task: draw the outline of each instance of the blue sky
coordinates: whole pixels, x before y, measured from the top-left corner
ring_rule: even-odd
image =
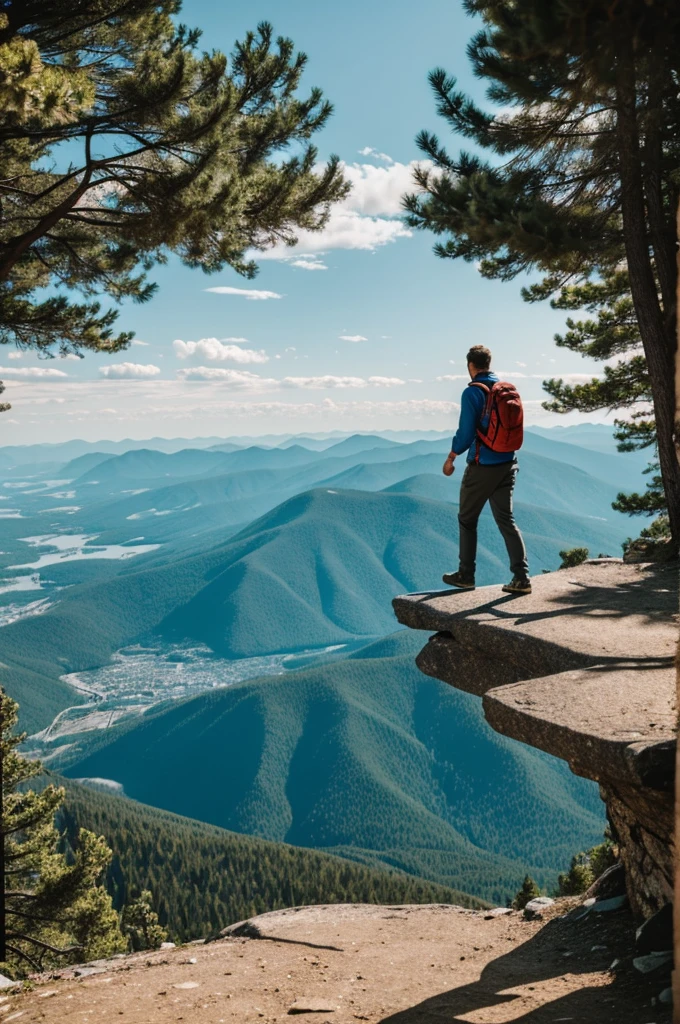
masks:
[[[422,127],[447,134],[436,116],[427,81],[427,70],[442,64],[481,100],[480,85],[469,73],[464,48],[475,26],[455,1],[423,0],[417,6],[398,0],[389,5],[351,0],[339,5],[320,5],[309,0],[215,4],[206,0],[185,0],[181,20],[204,29],[203,45],[226,50],[261,19],[270,21],[310,56],[304,86],[319,85],[335,107],[334,117],[316,141],[322,160],[337,152],[355,188],[349,200],[333,213],[328,229],[286,254],[268,253],[255,280],[246,282],[230,269],[209,278],[174,261],[153,274],[160,288],[150,304],[122,307],[119,327],[136,330],[137,340],[126,353],[46,362],[8,351],[0,355],[13,411],[2,418],[8,442],[162,436],[197,436],[333,430],[446,429],[455,424],[467,346],[484,342],[494,351],[494,368],[515,376],[525,399],[529,421],[545,424],[574,422],[574,418],[556,418],[540,410],[541,380],[546,376],[590,373],[598,366],[555,346],[551,338],[563,325],[563,317],[544,306],[528,306],[520,300],[520,282],[485,282],[472,265],[435,258],[430,235],[410,233],[400,220],[399,197],[409,187],[413,161],[419,158],[413,139]]]

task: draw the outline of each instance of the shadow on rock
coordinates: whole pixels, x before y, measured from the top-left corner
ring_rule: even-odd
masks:
[[[671,1008],[658,1003],[658,996],[668,983],[667,976],[643,977],[633,969],[634,923],[629,912],[608,915],[609,920],[561,918],[550,922],[530,939],[488,963],[477,981],[448,990],[382,1019],[379,1024],[464,1024],[554,1024],[559,1021],[581,1024],[670,1024]],[[607,970],[615,959],[620,962],[614,974]],[[582,976],[582,986],[578,987],[578,976]]]

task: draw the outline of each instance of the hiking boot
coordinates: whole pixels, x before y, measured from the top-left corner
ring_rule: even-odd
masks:
[[[445,573],[442,578],[443,582],[451,586],[463,589],[475,589],[475,583],[474,578],[465,576],[459,571],[452,573]]]
[[[530,579],[527,577],[517,577],[517,576],[512,579],[510,583],[503,586],[502,589],[504,592],[518,594],[530,594],[532,591],[532,585]]]

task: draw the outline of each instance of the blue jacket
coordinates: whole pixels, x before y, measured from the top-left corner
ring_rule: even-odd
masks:
[[[481,388],[466,386],[462,394],[460,416],[458,429],[452,440],[451,450],[459,455],[467,451],[467,463],[474,462],[476,457],[477,426],[485,428],[488,422],[481,422],[487,395]],[[494,452],[480,441],[480,449],[479,464],[490,465],[512,461],[515,457],[515,452]],[[489,370],[476,375],[475,380],[490,386],[501,379]]]

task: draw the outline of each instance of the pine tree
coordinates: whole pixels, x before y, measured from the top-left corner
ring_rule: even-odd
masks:
[[[553,398],[542,404],[546,410],[562,414],[573,411],[625,410],[628,418],[615,420],[617,447],[623,452],[650,448],[655,453],[646,472],[651,478],[644,493],[619,494],[613,508],[626,513],[652,515],[666,512],[666,502],[658,467],[656,426],[652,410],[653,398],[647,364],[641,349],[641,341],[627,274],[619,269],[603,273],[597,281],[591,280],[562,287],[550,301],[553,308],[567,311],[584,310],[592,316],[587,319],[567,319],[567,332],[553,337],[557,345],[599,360],[620,360],[614,365],[606,365],[602,376],[593,378],[588,382],[571,385],[560,379],[551,379],[544,382],[544,388]],[[550,296],[559,282],[550,276],[539,285],[524,289],[523,293],[530,302]]]
[[[18,705],[4,694],[0,693],[2,773],[2,816],[0,825],[4,842],[4,903],[6,954],[9,970],[20,975],[29,968],[40,970],[66,962],[76,962],[108,955],[126,948],[109,895],[100,883],[112,855],[104,839],[84,829],[79,830],[77,850],[70,856],[60,850],[61,838],[53,823],[55,813],[64,799],[64,790],[49,785],[40,792],[27,788],[27,783],[43,772],[41,764],[21,757],[16,750],[26,736],[15,734]]]
[[[578,853],[573,857],[568,871],[559,875],[556,896],[569,896],[583,894],[596,879],[589,861],[588,855],[584,853]]]
[[[138,951],[150,949],[158,949],[167,938],[167,931],[160,925],[158,915],[153,908],[153,896],[149,890],[143,890],[137,898],[125,906],[122,919],[122,933],[127,936],[133,951]]]
[[[421,132],[417,144],[436,166],[419,170],[415,179],[422,193],[404,197],[410,224],[448,237],[434,248],[441,257],[479,261],[483,275],[507,280],[526,270],[545,273],[543,285],[524,293],[531,300],[566,288],[567,302],[580,297],[568,290],[615,286],[611,316],[622,315],[621,334],[630,342],[631,331],[639,333],[648,385],[640,379],[640,361],[629,368],[624,358],[604,380],[620,395],[631,369],[652,397],[661,477],[673,538],[680,540],[680,469],[674,452],[674,378],[676,279],[675,218],[680,188],[680,96],[677,85],[680,68],[680,6],[634,0],[549,3],[540,0],[465,0],[466,10],[483,18],[485,25],[467,48],[475,74],[489,83],[487,96],[506,110],[500,114],[487,113],[457,89],[455,81],[439,68],[429,75],[440,113],[455,131],[494,156],[490,161],[465,153],[452,159],[434,134]],[[552,392],[558,402],[568,396],[556,387]]]
[[[155,290],[147,274],[173,252],[188,266],[212,273],[228,266],[251,278],[258,268],[246,253],[279,242],[294,243],[296,230],[321,228],[332,204],[348,192],[336,157],[319,169],[311,138],[327,121],[332,108],[316,87],[303,97],[297,95],[306,60],[289,39],[275,37],[267,22],[236,45],[229,61],[221,52],[198,52],[199,32],[177,23],[181,0],[7,0],[0,17],[0,341],[35,350],[45,356],[93,351],[115,352],[129,345],[131,332],[114,333],[115,308],[103,311],[95,295],[146,302]],[[73,291],[80,291],[85,301],[74,302]]]
[[[540,895],[540,890],[535,881],[528,875],[526,875],[522,885],[512,901],[512,908],[516,910],[523,910],[529,902]]]

